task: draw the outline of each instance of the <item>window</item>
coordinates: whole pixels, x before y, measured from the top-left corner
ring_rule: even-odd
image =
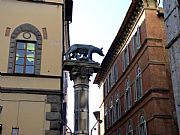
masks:
[[[125,92],[125,111],[129,110],[131,107],[131,102],[132,104],[131,99],[132,101],[131,96],[131,89],[129,80],[126,81]]]
[[[103,86],[104,94],[103,92],[105,98],[106,94],[107,96],[107,91],[106,87],[107,89],[106,84],[106,80]]]
[[[114,70],[114,84],[118,79],[118,67],[116,63],[114,66],[113,72]]]
[[[115,112],[114,116],[115,114],[115,120],[117,121],[121,115],[121,111],[120,102],[118,94],[117,93],[115,104],[114,110],[115,108],[114,114]]]
[[[136,75],[135,86],[135,93],[136,101],[138,101],[142,96],[142,78],[141,69],[138,67],[136,71]]]
[[[129,53],[128,46],[127,46],[124,51],[123,54],[123,71],[125,71],[125,70],[129,64]]]
[[[117,135],[121,135],[121,129],[119,128],[117,132]]]
[[[108,128],[108,113],[107,106],[106,104],[104,109],[105,115],[104,114],[105,119],[104,117],[105,120],[104,125],[105,123],[104,128],[105,126],[105,132]]]
[[[26,74],[24,73],[30,74],[34,74],[35,56],[35,50],[36,42],[24,41],[17,41],[16,44],[16,53],[15,62],[14,73],[19,73]]]
[[[132,56],[134,56],[137,52],[141,45],[140,38],[140,29],[138,26],[137,31],[133,37],[132,38]]]
[[[110,117],[110,126],[113,125],[114,121],[114,117],[113,106],[113,100],[111,99],[110,105],[110,109],[109,113]]]
[[[111,80],[112,77],[110,72],[109,77],[109,91],[111,89],[112,83],[112,78]]]
[[[12,134],[10,135],[18,135],[19,133],[19,128],[12,128]]]
[[[12,32],[10,40],[9,54],[8,65],[8,73],[13,73],[30,74],[34,74],[39,75],[40,73],[41,62],[42,44],[42,37],[40,32],[37,28],[30,24],[26,23],[19,26]]]
[[[139,135],[147,135],[146,119],[145,121],[144,116],[140,116],[140,120],[139,129]]]
[[[127,128],[127,135],[133,135],[133,129],[131,123],[130,125],[130,121]]]
[[[107,93],[109,93],[110,89],[109,84],[109,79],[106,80]]]

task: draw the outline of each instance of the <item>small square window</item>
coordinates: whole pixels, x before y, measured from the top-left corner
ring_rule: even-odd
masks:
[[[19,128],[12,128],[12,134],[10,135],[18,135],[19,133]]]

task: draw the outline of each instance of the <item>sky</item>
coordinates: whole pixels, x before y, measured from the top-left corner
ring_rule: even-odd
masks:
[[[105,55],[106,54],[118,31],[124,18],[132,0],[73,0],[73,17],[72,22],[70,25],[70,45],[75,44],[86,44],[95,46],[100,48],[103,47],[103,51]],[[96,122],[96,120],[93,114],[94,111],[99,111],[100,101],[100,91],[97,85],[92,83],[94,79],[95,75],[95,74],[89,79],[91,80],[90,84],[89,93],[89,107],[90,127],[89,131],[90,133],[91,129]],[[74,132],[74,93],[73,82],[69,80],[68,93],[68,114],[67,118],[68,120],[68,124],[67,124]],[[101,63],[103,59],[103,57],[96,54],[93,55],[93,60],[97,62]],[[93,135],[97,135],[97,131],[93,131]]]

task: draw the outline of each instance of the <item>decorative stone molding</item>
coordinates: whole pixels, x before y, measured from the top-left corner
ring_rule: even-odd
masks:
[[[46,112],[46,120],[51,121],[55,121],[60,119],[60,113],[58,112]]]
[[[48,95],[47,98],[47,103],[60,103],[61,101],[61,99],[59,95]]]
[[[45,135],[60,135],[61,126],[60,122],[62,118],[61,115],[62,110],[61,107],[62,109],[61,95],[47,95],[47,104],[50,104],[51,110],[51,112],[46,112],[46,120],[49,121],[50,121],[50,129],[48,130],[46,130]]]
[[[82,77],[80,78],[86,78],[87,76],[90,77],[94,72],[93,68],[86,67],[88,68],[84,67],[82,67],[76,66],[78,67],[73,67],[71,71],[70,78],[72,80],[74,80],[74,76],[75,77],[78,75]]]
[[[39,75],[40,74],[41,58],[42,42],[42,37],[40,31],[34,26],[30,24],[26,23],[21,25],[16,28],[15,29],[11,35],[10,42],[9,54],[8,67],[8,73],[13,73],[14,71],[15,58],[16,44],[16,40],[19,34],[23,32],[28,32],[32,33],[36,36],[37,44],[35,50],[36,48],[35,65],[35,74]]]

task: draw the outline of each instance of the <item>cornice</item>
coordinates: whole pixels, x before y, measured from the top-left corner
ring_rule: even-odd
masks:
[[[129,8],[127,13],[126,14],[125,18],[117,34],[108,51],[106,55],[101,64],[101,68],[99,74],[98,72],[94,81],[94,83],[100,85],[101,82],[104,78],[108,71],[108,70],[113,63],[114,60],[123,46],[127,39],[135,24],[138,17],[143,9],[143,1],[141,0],[133,0]]]
[[[37,3],[51,5],[59,5],[63,6],[65,4],[58,2],[53,2],[40,0],[16,0],[19,1],[33,3]]]

